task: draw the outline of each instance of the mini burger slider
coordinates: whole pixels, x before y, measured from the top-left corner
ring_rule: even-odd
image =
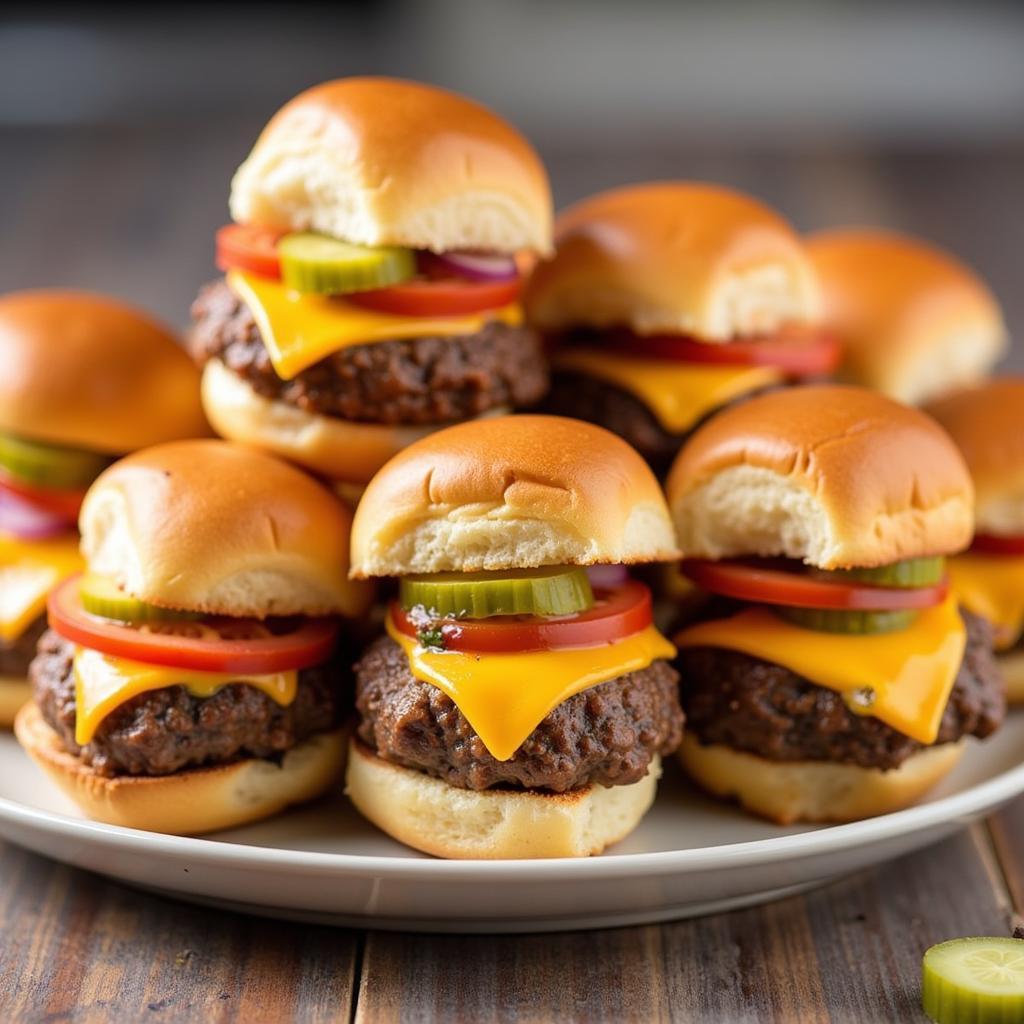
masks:
[[[442,425],[533,404],[548,386],[540,339],[521,323],[519,255],[549,251],[552,213],[547,175],[531,145],[503,119],[468,99],[432,86],[384,78],[354,78],[328,82],[295,97],[273,117],[232,182],[230,206],[235,223],[219,231],[216,255],[227,277],[205,288],[193,307],[192,350],[204,368],[203,395],[208,416],[221,435],[271,450],[337,481],[363,486],[393,453]]]
[[[75,523],[86,488],[113,459],[153,443],[209,434],[200,404],[198,372],[170,332],[138,310],[103,296],[80,292],[43,290],[13,293],[0,297],[0,725],[10,726],[17,710],[30,697],[26,674],[45,626],[45,597],[53,585],[81,568]]]
[[[678,747],[682,725],[676,673],[667,663],[675,651],[652,625],[650,593],[630,577],[624,565],[672,558],[676,546],[663,495],[645,463],[621,440],[601,428],[565,419],[524,415],[455,426],[412,445],[383,468],[366,489],[353,528],[353,573],[358,576],[398,576],[400,594],[387,611],[387,635],[372,643],[357,666],[358,737],[350,752],[347,787],[355,806],[373,823],[404,843],[437,856],[456,858],[518,858],[587,856],[624,837],[637,825],[654,798],[661,757]]]
[[[950,254],[919,240],[876,229],[836,229],[811,236],[806,243],[823,289],[825,322],[844,347],[840,376],[848,382],[870,387],[907,404],[921,405],[949,391],[976,383],[990,371],[1007,349],[1007,332],[998,303],[985,283],[970,269]]]
[[[971,542],[973,492],[965,464],[947,435],[928,417],[868,390],[820,386],[774,392],[719,414],[696,433],[672,467],[667,491],[684,553],[683,572],[712,597],[699,618],[676,636],[688,730],[681,749],[682,764],[703,787],[780,823],[854,820],[891,811],[915,801],[950,770],[962,753],[964,737],[992,734],[1004,718],[1005,702],[988,623],[958,606],[946,580],[944,558]]]
[[[15,725],[18,740],[43,769],[92,819],[166,833],[196,834],[253,821],[320,794],[340,775],[345,753],[339,694],[345,674],[335,652],[341,616],[361,615],[369,598],[365,585],[347,580],[350,514],[335,496],[298,470],[267,455],[217,440],[165,444],[130,456],[105,471],[88,492],[79,518],[87,573],[67,580],[49,596],[49,623],[30,671],[34,700],[20,711]]]
[[[956,392],[930,405],[928,410],[949,433],[964,456],[975,485],[975,536],[971,549],[949,561],[950,579],[962,605],[993,623],[997,650],[1011,702],[1024,702],[1024,506],[1024,378],[1004,378]]]
[[[559,215],[555,230],[556,255],[537,267],[527,290],[527,320],[560,344],[553,357],[554,378],[545,410],[598,423],[619,434],[639,451],[659,473],[665,470],[690,431],[717,408],[789,380],[826,375],[838,361],[838,346],[819,331],[819,294],[815,276],[799,236],[778,214],[753,198],[719,186],[685,182],[663,182],[616,189],[584,200]]]

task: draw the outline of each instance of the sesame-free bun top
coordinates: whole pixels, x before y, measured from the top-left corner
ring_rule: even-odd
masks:
[[[357,509],[352,538],[352,575],[359,577],[536,567],[542,565],[646,562],[673,559],[677,554],[669,513],[659,484],[642,458],[624,441],[600,427],[570,419],[545,416],[510,416],[464,423],[445,429],[414,443],[389,461],[370,482]]]
[[[361,614],[369,598],[367,587],[347,580],[351,514],[339,498],[297,468],[267,454],[219,440],[173,442],[141,451],[116,463],[101,474],[87,493],[79,518],[83,554],[90,570],[113,579],[128,595],[158,606],[234,616]]]
[[[823,288],[825,324],[836,333],[844,348],[843,376],[850,382],[864,385],[911,404],[922,404],[950,390],[970,384],[985,376],[1006,350],[1007,334],[1000,309],[992,293],[974,272],[949,254],[919,240],[876,229],[838,229],[811,236],[806,242]]]
[[[973,491],[966,465],[949,436],[928,416],[863,388],[836,386],[806,386],[770,392],[719,413],[698,430],[677,457],[668,477],[667,492],[684,556],[718,558],[750,555],[790,557],[825,569],[878,566],[909,558],[953,553],[966,547],[971,540]]]
[[[948,432],[963,454],[974,483],[976,495],[975,513],[976,529],[981,533],[1006,536],[1024,535],[1024,377],[998,378],[974,387],[960,390],[934,402],[926,409]]]
[[[784,219],[760,201],[724,187],[700,183],[668,181],[624,187],[593,196],[563,211],[555,225],[556,256],[537,266],[526,293],[527,316],[539,329],[555,332],[578,328],[628,328],[640,334],[679,333],[712,343],[772,333],[784,324],[814,323],[819,315],[819,294],[816,279],[799,237]]]
[[[454,93],[425,84],[380,77],[359,77],[331,81],[309,89],[290,101],[272,118],[232,181],[230,208],[235,221],[286,231],[312,230],[366,246],[392,244],[439,252],[466,249],[512,252],[523,249],[549,252],[551,243],[552,202],[547,174],[536,152],[516,129],[485,107]]]
[[[157,443],[182,438],[206,436],[210,433],[200,404],[200,374],[171,333],[147,315],[114,299],[86,292],[53,290],[33,290],[0,295],[0,429],[41,442],[117,455]]]

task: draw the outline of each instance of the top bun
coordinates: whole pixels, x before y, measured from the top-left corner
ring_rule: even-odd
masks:
[[[216,439],[165,444],[131,455],[103,471],[87,493],[79,519],[83,553],[91,570],[113,579],[128,595],[158,606],[234,616],[360,614],[369,602],[368,588],[347,579],[351,514],[338,498],[301,471],[269,455]]]
[[[645,562],[674,559],[677,555],[672,526],[662,492],[649,467],[628,444],[602,428],[575,420],[544,416],[512,416],[468,422],[447,428],[416,442],[390,460],[370,482],[358,507],[353,528],[353,577],[537,567],[542,565]]]
[[[170,332],[136,309],[101,295],[72,291],[42,290],[11,293],[0,298],[0,428],[33,440],[116,455],[164,441],[210,434],[201,406],[199,372]]]
[[[976,493],[975,518],[978,532],[1000,536],[1019,536],[1024,534],[1024,377],[993,380],[982,385],[950,394],[926,408],[950,434],[963,455],[973,479]]]
[[[235,221],[286,231],[313,230],[362,245],[394,244],[438,252],[471,249],[512,253],[523,248],[549,252],[553,203],[546,173],[534,149],[514,128],[483,106],[446,90],[408,81],[374,77],[339,79],[307,90],[284,106],[270,121],[232,181],[230,208]]]
[[[871,387],[908,404],[922,404],[945,392],[971,383],[986,375],[1006,349],[1007,335],[1000,309],[991,292],[971,270],[950,255],[920,241],[880,230],[853,229],[824,232],[808,239],[808,248],[822,284],[826,323],[839,337],[845,349],[843,375],[851,382]]]
[[[664,182],[632,186],[605,192],[574,205],[559,216],[555,229],[556,256],[537,268],[527,289],[527,317],[542,330],[559,331],[579,327],[626,327],[640,334],[681,333],[712,343],[772,333],[784,324],[816,321],[819,313],[819,296],[815,276],[798,235],[779,215],[755,199],[719,186],[682,182]]]
[[[685,557],[786,556],[825,569],[878,566],[909,558],[953,553],[966,547],[971,540],[973,491],[966,465],[948,435],[930,417],[862,388],[811,385],[775,391],[722,411],[696,432],[680,453],[668,477],[667,492]]]

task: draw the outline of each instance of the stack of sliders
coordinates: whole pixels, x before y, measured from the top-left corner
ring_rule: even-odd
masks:
[[[825,325],[834,332],[843,346],[842,379],[868,387],[909,404],[920,405],[954,389],[975,383],[989,372],[1007,349],[1007,332],[998,303],[984,282],[969,268],[949,254],[916,239],[877,229],[836,229],[811,236],[806,243],[823,289]]]
[[[19,712],[15,725],[18,741],[47,773],[92,819],[166,833],[195,834],[253,821],[320,794],[340,778],[345,752],[342,693],[350,661],[338,648],[340,616],[359,617],[370,600],[367,586],[347,580],[350,513],[332,493],[294,468],[269,456],[224,442],[208,440],[165,444],[132,455],[105,470],[87,493],[79,519],[87,571],[64,582],[49,596],[49,625],[30,669],[34,700]]]
[[[357,808],[374,824],[409,846],[448,858],[570,857],[594,854],[631,832],[653,802],[662,757],[678,748],[682,726],[677,675],[668,662],[675,650],[652,625],[650,592],[630,577],[626,565],[673,558],[675,540],[663,494],[645,462],[619,438],[600,428],[573,420],[525,415],[459,425],[424,438],[390,461],[369,485],[355,516],[351,572],[358,577],[399,577],[398,597],[387,610],[386,633],[366,650],[355,669],[359,731],[350,751],[346,790]]]
[[[865,389],[817,386],[773,392],[718,414],[684,447],[668,479],[668,497],[686,558],[682,571],[710,597],[701,615],[676,636],[687,730],[681,750],[682,763],[694,779],[714,795],[737,798],[744,806],[779,823],[847,821],[891,811],[913,802],[948,772],[960,757],[965,737],[990,735],[1005,717],[1005,699],[988,622],[959,607],[945,576],[944,558],[971,542],[973,493],[967,468],[949,437],[927,416]]]
[[[0,296],[0,725],[9,728],[19,707],[28,699],[27,670],[45,626],[45,596],[56,583],[81,568],[75,524],[85,489],[114,458],[151,444],[209,433],[199,401],[199,375],[170,332],[137,310],[110,299],[88,293],[40,290]]]
[[[327,82],[296,97],[274,116],[233,178],[230,205],[235,222],[217,233],[217,260],[227,277],[206,287],[193,306],[192,351],[204,368],[203,399],[211,422],[222,436],[271,450],[357,491],[397,450],[443,425],[534,404],[549,383],[540,339],[522,324],[520,258],[550,250],[552,210],[547,174],[530,144],[504,120],[468,99],[427,85],[384,78],[356,78]]]
[[[1011,702],[1024,702],[1024,482],[1024,379],[1004,378],[959,391],[932,404],[928,410],[950,434],[962,452],[974,480],[976,533],[970,550],[949,561],[950,580],[963,606],[992,622],[995,629],[995,642]]]
[[[539,265],[531,279],[525,301],[528,320],[559,346],[553,357],[553,382],[544,410],[601,424],[622,436],[662,474],[691,430],[718,408],[784,382],[827,375],[838,362],[839,347],[820,330],[818,285],[801,239],[777,213],[750,197],[719,186],[682,182],[664,182],[631,186],[596,195],[564,211],[556,222],[554,258]]]

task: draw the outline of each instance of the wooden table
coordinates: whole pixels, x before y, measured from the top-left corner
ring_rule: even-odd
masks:
[[[918,982],[921,952],[935,941],[967,934],[1007,934],[1024,911],[1024,800],[1004,812],[929,850],[784,902],[695,921],[651,927],[546,936],[454,937],[355,932],[261,920],[174,904],[0,844],[0,1021],[355,1021],[881,1021],[920,1020]],[[89,287],[122,294],[179,323],[197,286],[210,275],[211,231],[225,219],[226,181],[259,126],[257,118],[241,122],[116,129],[0,132],[0,290],[56,284]],[[675,176],[716,179],[749,189],[779,205],[804,229],[841,221],[881,222],[922,233],[954,248],[993,281],[1013,325],[1024,328],[1024,291],[1018,285],[1024,222],[1024,152],[1018,148],[961,153],[867,154],[839,146],[807,153],[749,153],[675,148],[662,140],[647,154],[572,154],[547,150],[560,201],[622,181]]]

